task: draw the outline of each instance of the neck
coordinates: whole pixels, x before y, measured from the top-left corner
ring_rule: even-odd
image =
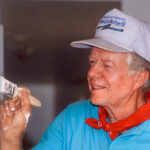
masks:
[[[103,107],[107,110],[108,114],[108,119],[111,120],[109,121],[113,123],[114,122],[118,122],[116,121],[122,120],[128,117],[135,112],[136,112],[136,110],[144,104],[146,103],[145,99],[144,98],[143,91],[140,89],[139,89],[131,95],[129,99],[124,101],[120,104],[115,105],[108,107]]]

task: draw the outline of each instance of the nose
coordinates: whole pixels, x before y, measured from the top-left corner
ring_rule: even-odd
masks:
[[[89,69],[88,73],[88,77],[93,78],[100,78],[102,75],[103,70],[103,66],[97,63],[98,64],[96,64]]]

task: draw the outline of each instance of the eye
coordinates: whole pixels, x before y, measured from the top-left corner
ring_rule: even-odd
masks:
[[[96,62],[97,61],[93,59],[89,59],[89,62],[90,66],[93,66]]]
[[[112,68],[112,65],[108,64],[104,64],[104,67],[107,68]]]

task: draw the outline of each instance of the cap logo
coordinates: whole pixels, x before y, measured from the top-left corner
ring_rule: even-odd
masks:
[[[97,29],[102,29],[100,30],[108,29],[120,32],[123,32],[124,30],[125,24],[126,26],[126,22],[125,18],[114,16],[105,16],[101,19],[103,20],[100,20],[99,25],[98,23]]]
[[[106,29],[110,29],[116,31],[123,32],[123,29],[119,29],[111,27],[111,24],[107,24],[109,25],[99,26],[98,25],[97,29],[101,28],[102,30]]]

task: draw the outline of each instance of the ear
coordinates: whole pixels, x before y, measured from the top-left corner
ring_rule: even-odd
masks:
[[[149,79],[149,71],[145,70],[143,71],[138,71],[135,75],[135,88],[139,88],[143,86],[145,82]]]

